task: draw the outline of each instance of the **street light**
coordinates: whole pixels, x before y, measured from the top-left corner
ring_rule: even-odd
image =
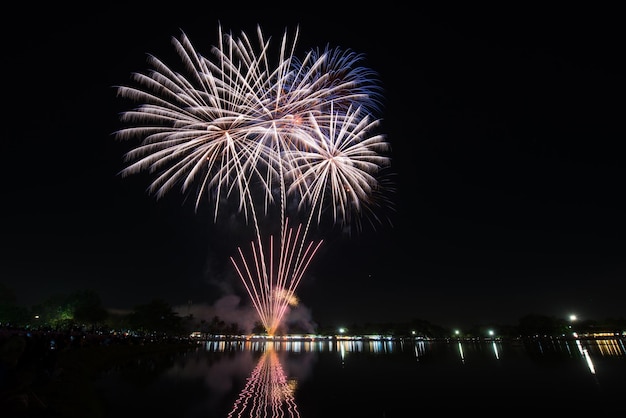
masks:
[[[569,329],[572,331],[572,335],[576,338],[578,337],[577,332],[572,329],[572,325],[576,320],[577,322],[577,316],[574,314],[570,314],[569,318],[570,322]]]

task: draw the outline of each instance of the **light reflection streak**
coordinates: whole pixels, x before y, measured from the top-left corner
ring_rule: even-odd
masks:
[[[420,357],[425,354],[425,345],[424,341],[416,341],[414,345],[414,350],[417,361],[419,361]]]
[[[340,356],[342,364],[344,364],[346,353],[347,349],[346,351],[345,341],[343,341],[339,343],[339,346]]]
[[[495,357],[495,358],[499,360],[500,359],[499,354],[498,348],[496,342],[494,342],[496,341],[492,342],[492,346],[494,351]]]
[[[615,356],[620,357],[625,355],[625,352],[622,340],[601,339],[603,340],[594,340],[590,342],[591,348],[595,353],[601,356]]]
[[[370,341],[368,344],[368,346],[369,350],[373,353],[379,353],[384,352],[384,347],[381,343],[380,341]]]
[[[296,379],[288,379],[284,371],[277,354],[271,345],[267,345],[267,349],[262,355],[257,365],[247,380],[245,387],[240,393],[228,417],[248,417],[252,418],[273,417],[300,417],[294,395],[297,385]]]
[[[237,339],[212,339],[203,342],[207,351],[222,352],[247,351],[262,352],[270,345],[274,350],[298,353],[337,352],[344,358],[351,352],[382,354],[391,354],[410,350],[417,357],[422,357],[429,351],[448,342],[412,340],[410,345],[403,341],[384,338],[376,339],[340,339],[324,337],[311,337],[300,339],[286,338],[265,338],[256,336]],[[623,339],[618,338],[597,340],[580,338],[575,340],[557,340],[551,341],[533,340],[533,345],[541,356],[561,352],[571,357],[577,356],[576,352],[581,353],[583,349],[590,355],[606,357],[619,357],[626,356],[626,350]],[[455,340],[461,360],[467,360],[467,349],[473,345],[471,341]],[[490,350],[493,350],[496,359],[500,359],[502,351],[508,346],[499,341],[490,341]],[[573,350],[574,341],[576,341],[577,349]]]
[[[595,368],[587,349],[583,347],[579,339],[576,339],[576,344],[579,350],[586,362],[591,372],[591,373],[595,375]]]
[[[368,345],[371,352],[376,353],[386,352],[386,348],[384,344],[380,341],[370,341]]]
[[[566,347],[566,351],[567,351],[570,357],[570,359],[573,355],[572,350],[571,352],[570,344],[566,344],[565,347]]]

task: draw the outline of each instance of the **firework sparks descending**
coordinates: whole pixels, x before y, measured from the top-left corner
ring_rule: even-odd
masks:
[[[124,155],[128,166],[120,172],[124,176],[146,171],[156,175],[148,190],[159,198],[178,185],[184,193],[194,194],[196,211],[205,196],[211,202],[214,222],[230,203],[236,203],[237,210],[254,229],[255,237],[251,244],[252,261],[248,261],[240,247],[238,260],[230,258],[269,334],[277,330],[301,279],[321,243],[307,240],[310,228],[321,223],[324,214],[330,213],[333,223],[345,226],[364,213],[372,212],[384,184],[378,179],[391,160],[384,154],[390,149],[384,135],[376,134],[380,121],[371,114],[381,109],[382,93],[375,72],[361,64],[364,55],[338,48],[311,49],[302,59],[295,56],[298,29],[290,42],[286,29],[274,57],[271,43],[257,26],[258,43],[254,42],[243,32],[237,37],[218,28],[219,41],[208,58],[198,53],[185,33],[172,41],[182,63],[182,71],[176,71],[154,56],[149,56],[150,72],[132,74],[137,86],[117,86],[119,96],[141,103],[138,107],[122,114],[121,120],[129,125],[115,133],[118,139],[142,138],[141,144]],[[272,236],[267,250],[259,220],[276,208],[279,212],[280,233],[276,251]],[[306,221],[294,231],[288,224],[288,210],[306,214]]]

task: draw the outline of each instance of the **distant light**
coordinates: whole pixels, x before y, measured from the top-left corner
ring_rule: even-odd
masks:
[[[338,330],[340,334],[344,334],[346,331],[346,329],[342,327],[340,328],[338,329],[340,330]]]
[[[571,314],[569,317],[570,322],[571,321],[575,321],[577,320],[577,316],[575,314]]]

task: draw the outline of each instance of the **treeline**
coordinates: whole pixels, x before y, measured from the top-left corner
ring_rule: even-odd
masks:
[[[109,311],[104,307],[98,294],[90,290],[81,291],[66,295],[54,296],[29,308],[17,305],[15,294],[11,288],[0,283],[0,327],[62,331],[80,331],[93,333],[130,332],[141,335],[152,335],[187,336],[192,332],[199,332],[204,335],[239,335],[247,333],[238,323],[229,323],[216,316],[208,320],[191,315],[181,316],[164,300],[155,299],[148,303],[137,305],[128,314],[117,314]],[[626,332],[626,318],[587,319],[579,321],[532,313],[520,318],[517,324],[484,324],[457,330],[444,327],[422,319],[412,319],[407,322],[351,324],[341,331],[348,335],[385,335],[397,337],[424,337],[428,338],[477,337],[559,336],[563,335],[608,333],[619,334]],[[314,332],[319,335],[336,335],[340,333],[334,324],[319,324]],[[259,321],[251,332],[257,334],[263,334],[264,330]],[[300,329],[287,329],[284,333],[310,333]]]
[[[0,327],[40,330],[100,332],[107,333],[111,331],[128,332],[143,335],[156,334],[176,336],[188,336],[191,332],[200,330],[205,333],[218,334],[239,334],[243,333],[238,324],[227,323],[216,316],[208,321],[193,317],[193,315],[181,316],[164,300],[155,299],[145,304],[136,305],[128,314],[113,313],[104,307],[100,297],[96,292],[89,290],[75,292],[68,295],[55,295],[31,307],[17,306],[14,290],[0,283]]]
[[[401,323],[379,323],[353,324],[342,331],[349,335],[386,335],[398,337],[422,337],[439,339],[452,338],[513,338],[531,336],[571,336],[574,332],[580,335],[601,334],[626,335],[626,318],[608,318],[600,320],[590,319],[574,321],[547,315],[531,313],[521,317],[516,324],[503,324],[495,323],[475,325],[465,329],[453,329],[435,324],[421,319],[415,319]],[[337,335],[337,329],[321,327],[319,334],[326,335]]]

